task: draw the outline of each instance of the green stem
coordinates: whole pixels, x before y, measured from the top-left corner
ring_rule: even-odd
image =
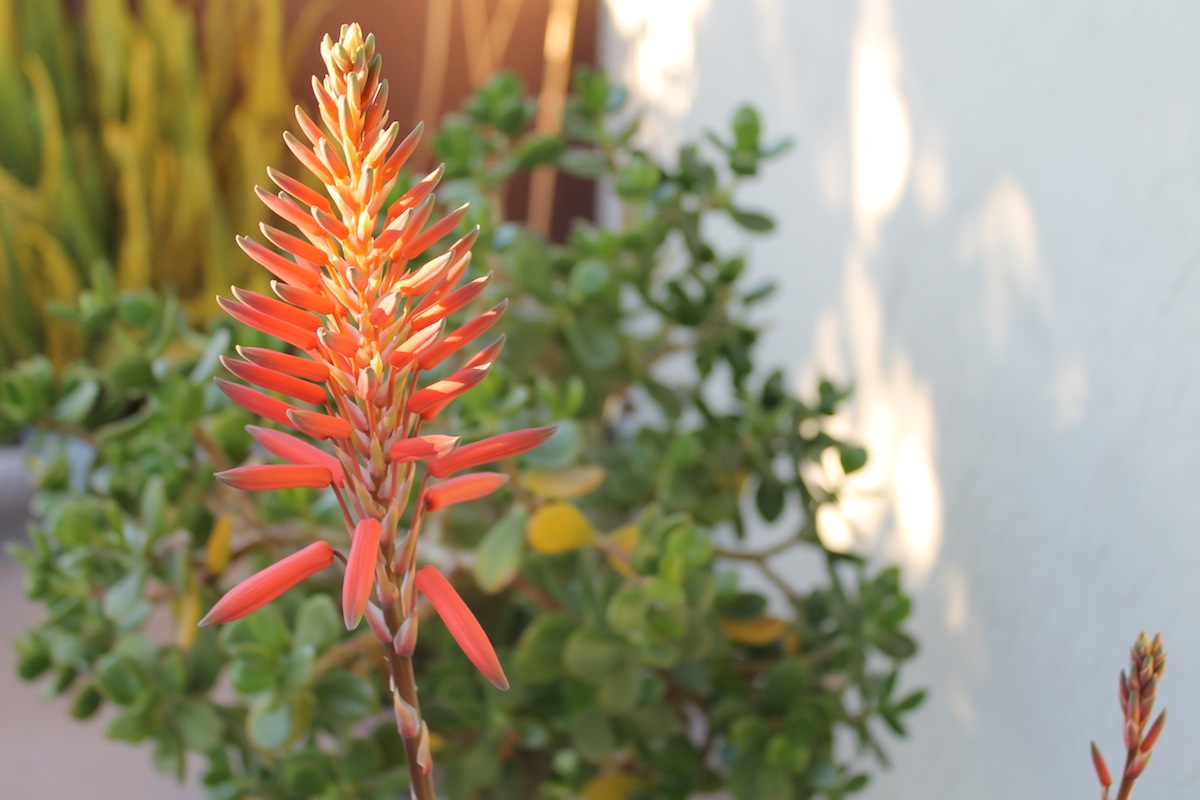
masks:
[[[419,763],[418,755],[420,740],[419,734],[417,737],[402,737],[411,783],[411,795],[413,800],[436,800],[431,771],[427,773]],[[417,710],[420,719],[417,691],[411,658],[398,655],[392,648],[387,647],[388,659],[395,688],[401,699]]]

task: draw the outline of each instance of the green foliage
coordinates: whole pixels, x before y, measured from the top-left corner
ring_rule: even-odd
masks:
[[[636,120],[622,113],[624,94],[599,74],[581,73],[559,137],[528,132],[534,110],[515,79],[497,78],[445,124],[434,146],[448,167],[442,201],[471,200],[482,231],[475,259],[497,274],[490,289],[513,300],[501,327],[509,342],[490,379],[455,404],[446,427],[467,440],[556,419],[556,436],[512,465],[513,492],[498,501],[458,506],[441,520],[440,543],[459,568],[452,575],[496,646],[513,687],[499,694],[477,674],[438,621],[424,622],[416,655],[418,681],[443,796],[457,798],[677,798],[724,789],[739,798],[842,798],[863,787],[887,729],[899,734],[924,695],[898,691],[900,665],[915,654],[899,572],[823,549],[816,520],[868,454],[826,429],[848,390],[823,381],[810,401],[793,395],[780,372],[763,373],[755,361],[756,308],[771,288],[747,286],[747,261],[711,239],[712,225],[728,221],[752,233],[771,229],[773,219],[735,204],[739,178],[755,175],[781,146],[764,146],[755,112],[739,110],[718,162],[691,144],[665,163],[636,146]],[[247,413],[230,406],[210,381],[231,338],[226,327],[189,331],[169,298],[115,290],[102,278],[73,314],[100,360],[80,361],[58,376],[42,358],[23,362],[0,381],[0,417],[11,429],[32,427],[39,521],[16,553],[27,569],[29,595],[47,605],[47,620],[17,643],[20,675],[74,695],[72,713],[82,718],[110,705],[109,737],[152,745],[157,766],[182,775],[188,751],[206,756],[205,786],[211,798],[394,798],[407,781],[378,645],[369,631],[344,632],[337,609],[338,576],[313,578],[271,605],[214,633],[194,623],[235,577],[320,535],[344,546],[346,534],[333,498],[305,490],[257,494],[229,491],[209,476],[248,457]],[[608,181],[622,200],[619,226],[576,222],[566,242],[549,242],[502,214],[508,181],[541,164]],[[780,575],[773,557],[795,547],[821,566],[804,584]],[[175,642],[151,637],[146,624],[157,609],[170,613]],[[774,546],[753,550],[765,530]]]
[[[283,10],[281,0],[209,0],[201,13],[183,0],[86,0],[78,4],[0,0],[0,182],[0,291],[10,302],[0,322],[0,366],[43,352],[59,367],[82,354],[86,341],[78,329],[44,310],[72,306],[97,265],[110,265],[121,289],[172,288],[196,317],[212,316],[212,296],[253,271],[235,246],[233,234],[251,230],[261,214],[250,190],[268,164],[279,165],[284,152],[278,132],[289,122],[291,106],[286,80],[290,59],[282,48]]]

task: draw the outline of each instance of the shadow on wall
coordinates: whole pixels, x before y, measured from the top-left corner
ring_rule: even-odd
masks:
[[[622,77],[648,112],[650,147],[668,146],[683,130],[725,119],[732,91],[763,105],[765,122],[777,133],[781,116],[802,127],[804,140],[788,158],[791,184],[758,193],[781,214],[826,213],[814,226],[844,218],[844,238],[833,224],[815,231],[837,254],[814,265],[816,271],[839,264],[835,291],[786,309],[803,323],[782,318],[791,349],[775,348],[773,356],[790,360],[800,392],[808,392],[818,373],[853,382],[856,399],[839,432],[862,441],[872,456],[835,518],[823,521],[829,547],[862,548],[903,564],[927,636],[918,681],[937,680],[931,707],[920,716],[942,718],[931,733],[1014,730],[1013,718],[1032,701],[1010,704],[992,689],[1004,660],[998,651],[1021,639],[1013,620],[1037,616],[1038,597],[1006,597],[1004,579],[1024,569],[1028,586],[1052,585],[1056,566],[1032,558],[1040,530],[1020,531],[1021,546],[1005,547],[1015,504],[1006,493],[1036,484],[1035,472],[1018,473],[1020,456],[1046,452],[1046,439],[1084,421],[1094,381],[1071,336],[1042,342],[1059,309],[1028,186],[1002,156],[991,160],[981,142],[1004,133],[981,128],[977,117],[954,118],[954,135],[974,138],[972,158],[951,159],[948,138],[939,128],[940,100],[961,94],[916,82],[963,49],[962,43],[935,54],[905,51],[893,0],[863,0],[837,13],[822,4],[756,0],[736,12],[711,0],[673,0],[652,6],[625,0],[606,0],[611,27],[624,48]],[[779,247],[769,242],[756,253],[755,263],[775,263],[781,298],[800,295],[785,270],[814,250],[784,218]],[[1031,755],[1028,741],[1012,752],[967,754],[959,770],[989,774],[999,760]],[[844,57],[844,84],[835,73],[808,74],[815,67],[826,67]],[[1003,462],[989,470],[971,468],[997,461],[991,454],[1012,447]],[[993,571],[984,562],[998,553],[1010,563]],[[812,344],[797,362],[796,342]],[[951,174],[966,161],[973,174]],[[794,36],[810,27],[811,41]]]

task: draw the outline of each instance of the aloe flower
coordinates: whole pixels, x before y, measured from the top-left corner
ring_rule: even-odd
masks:
[[[250,613],[339,558],[345,563],[342,606],[346,627],[355,628],[364,617],[384,644],[392,668],[397,721],[408,752],[415,797],[432,797],[427,729],[419,713],[410,659],[416,642],[418,592],[429,600],[473,664],[501,690],[509,685],[490,642],[464,602],[435,566],[417,567],[417,542],[424,515],[490,494],[506,482],[505,474],[468,470],[533,449],[553,434],[553,427],[521,430],[464,445],[457,436],[422,432],[454,399],[484,380],[503,345],[502,336],[468,356],[459,355],[494,326],[506,309],[506,300],[454,327],[446,321],[481,295],[491,274],[465,281],[478,228],[457,240],[447,251],[416,266],[414,260],[456,229],[466,214],[465,206],[430,224],[434,190],[443,170],[436,169],[385,208],[400,169],[419,141],[421,126],[399,142],[399,124],[388,122],[386,81],[382,80],[374,40],[355,25],[344,26],[336,43],[326,36],[320,48],[329,74],[313,83],[321,125],[297,107],[296,115],[303,140],[285,132],[285,143],[324,188],[324,194],[293,178],[268,169],[279,193],[256,189],[265,206],[296,228],[298,235],[263,224],[260,230],[271,247],[242,236],[237,240],[243,251],[273,274],[273,297],[235,287],[219,303],[231,316],[292,346],[299,354],[239,346],[240,359],[224,359],[225,368],[244,383],[216,382],[235,403],[291,431],[249,426],[250,435],[283,463],[237,467],[217,474],[226,485],[253,491],[299,487],[331,489],[341,505],[350,538],[348,553],[318,541],[242,582],[217,603],[200,624],[222,624]],[[455,359],[462,363],[444,367],[433,381],[425,373]],[[414,503],[406,530],[401,525],[411,499]]]
[[[1164,676],[1166,652],[1159,633],[1152,638],[1140,632],[1131,651],[1129,672],[1122,671],[1119,688],[1119,696],[1124,719],[1123,732],[1126,755],[1115,800],[1128,800],[1135,782],[1145,770],[1166,720],[1165,709],[1150,723],[1158,686]],[[1102,800],[1108,800],[1113,777],[1097,745],[1091,742],[1091,753],[1095,770],[1102,789]]]

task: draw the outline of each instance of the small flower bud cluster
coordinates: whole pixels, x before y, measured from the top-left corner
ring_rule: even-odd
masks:
[[[1134,782],[1145,770],[1166,719],[1165,709],[1150,723],[1158,685],[1163,675],[1166,654],[1159,633],[1152,639],[1141,632],[1131,651],[1131,665],[1128,673],[1122,670],[1119,689],[1119,696],[1124,718],[1123,729],[1126,759],[1116,800],[1126,800]],[[1093,762],[1102,790],[1102,800],[1108,800],[1113,778],[1098,747],[1093,741],[1091,748]]]

